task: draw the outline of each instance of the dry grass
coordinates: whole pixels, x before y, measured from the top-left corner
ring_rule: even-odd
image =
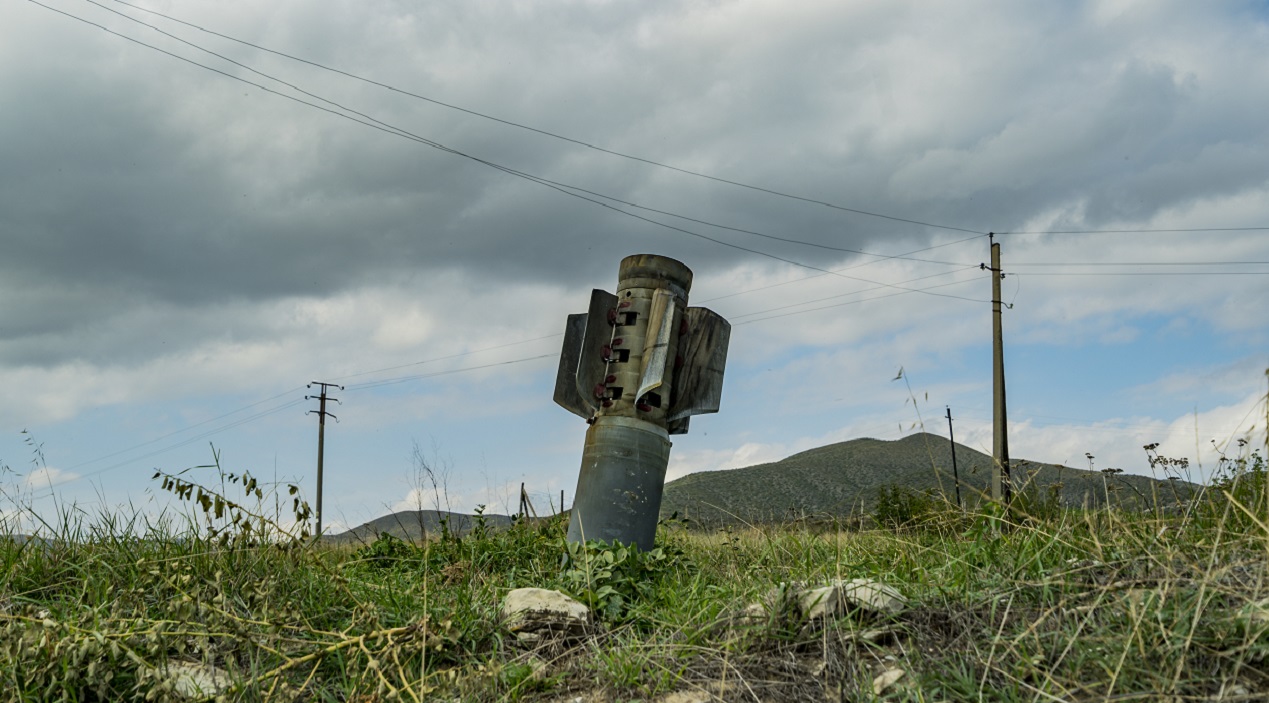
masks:
[[[328,549],[257,526],[285,524],[276,515],[245,532],[228,524],[229,512],[209,533],[205,514],[178,532],[107,518],[88,525],[68,519],[47,542],[0,543],[0,697],[11,700],[179,700],[169,670],[182,662],[217,667],[234,685],[220,696],[227,700],[387,700],[538,701],[591,700],[914,701],[1228,701],[1269,699],[1269,486],[1258,454],[1237,461],[1201,502],[1183,514],[1068,510],[1044,516],[946,511],[911,529],[831,532],[805,525],[768,526],[701,534],[665,527],[658,555],[620,556],[608,571],[561,566],[563,524],[553,520],[414,545],[386,539],[360,549]],[[828,622],[801,622],[784,611],[742,618],[741,611],[784,582],[824,583],[837,578],[870,578],[895,586],[909,598],[909,608],[893,616],[850,611]],[[524,586],[558,588],[604,608],[596,628],[584,637],[523,647],[498,623],[497,608],[507,589]],[[876,694],[875,679],[897,669],[903,676]]]

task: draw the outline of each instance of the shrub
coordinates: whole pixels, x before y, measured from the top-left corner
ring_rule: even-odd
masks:
[[[893,484],[879,488],[877,502],[872,515],[878,525],[895,529],[914,527],[926,521],[940,511],[941,501],[928,491],[920,492],[904,486]]]

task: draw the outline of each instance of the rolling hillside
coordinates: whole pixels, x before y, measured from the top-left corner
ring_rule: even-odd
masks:
[[[704,525],[744,522],[784,521],[796,517],[843,517],[872,511],[882,487],[897,486],[954,497],[951,447],[945,438],[920,432],[898,440],[857,439],[805,451],[776,462],[735,469],[695,473],[666,484],[661,511],[662,518],[677,514]],[[1105,504],[1107,494],[1118,505],[1172,505],[1193,495],[1198,486],[1181,481],[1169,481],[1128,474],[1109,476],[1100,472],[1013,459],[1014,489],[1021,487],[1048,495],[1051,486],[1060,483],[1063,503],[1072,506]],[[471,515],[426,510],[399,512],[375,519],[349,531],[324,538],[333,542],[369,543],[382,531],[410,541],[441,534],[441,518],[448,518],[450,529],[461,535],[469,531],[475,520]],[[955,450],[964,505],[973,506],[990,494],[992,460],[990,456],[958,443]],[[510,524],[509,516],[485,514],[487,525],[498,530]]]
[[[954,496],[951,446],[946,438],[921,432],[895,441],[858,439],[801,452],[777,462],[735,469],[692,474],[666,484],[661,516],[675,514],[703,523],[782,520],[794,516],[844,516],[869,511],[875,504],[879,489],[897,484],[920,492],[928,490]],[[1050,486],[1060,482],[1062,501],[1069,505],[1101,505],[1109,492],[1114,501],[1132,505],[1152,502],[1157,493],[1161,504],[1170,504],[1193,493],[1195,485],[1124,474],[1109,476],[1100,472],[1013,459],[1014,487],[1026,485],[1047,493]],[[960,444],[955,448],[962,497],[966,505],[973,505],[990,493],[992,457]]]
[[[475,524],[475,517],[471,515],[435,510],[420,510],[416,511],[402,511],[377,518],[348,531],[324,537],[324,542],[366,544],[374,541],[381,532],[409,541],[439,537],[442,533],[442,520],[448,520],[448,529],[459,535],[465,535]],[[484,517],[488,527],[501,530],[511,524],[511,517],[487,513]]]

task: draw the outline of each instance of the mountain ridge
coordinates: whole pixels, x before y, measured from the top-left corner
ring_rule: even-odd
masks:
[[[948,439],[929,433],[917,433],[895,440],[859,438],[798,452],[778,461],[736,468],[694,472],[665,484],[660,517],[682,516],[702,526],[742,523],[769,523],[804,517],[833,518],[858,517],[874,509],[881,490],[896,487],[919,493],[928,492],[954,502],[958,474],[963,505],[973,507],[990,496],[992,457],[962,444],[955,444],[957,471],[952,470],[952,449]],[[1033,491],[1045,497],[1056,491],[1064,505],[1098,507],[1110,501],[1127,507],[1177,504],[1193,496],[1200,486],[1180,480],[1165,480],[1133,474],[1118,474],[1015,459],[1011,463],[1015,492]],[[440,534],[443,519],[454,533],[463,535],[476,524],[476,516],[444,511],[401,511],[380,517],[346,532],[324,538],[336,542],[370,542],[383,532],[409,540]],[[511,524],[510,516],[485,513],[483,517],[490,528],[501,529]]]

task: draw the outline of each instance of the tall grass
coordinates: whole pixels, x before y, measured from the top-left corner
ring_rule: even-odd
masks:
[[[518,522],[507,530],[477,529],[416,544],[385,537],[361,548],[327,546],[304,535],[305,505],[284,486],[262,486],[245,474],[213,473],[210,488],[185,475],[156,478],[190,509],[180,520],[147,520],[140,514],[87,516],[69,509],[43,540],[0,542],[0,699],[23,701],[182,700],[174,674],[182,664],[215,667],[231,684],[218,695],[225,700],[598,700],[654,700],[676,691],[694,692],[698,700],[847,701],[1259,700],[1269,696],[1269,491],[1263,455],[1243,447],[1201,497],[1184,511],[1063,508],[1043,502],[965,512],[933,499],[918,521],[883,522],[885,528],[839,531],[805,523],[749,526],[705,533],[666,523],[650,555],[598,545],[566,548],[563,518]],[[499,625],[498,604],[509,589],[525,586],[559,589],[596,606],[597,625],[584,636],[524,645]],[[828,622],[800,621],[777,605],[781,584],[818,584],[865,577],[898,587],[910,604],[894,616],[847,610]],[[878,694],[875,678],[894,669],[905,674]]]

